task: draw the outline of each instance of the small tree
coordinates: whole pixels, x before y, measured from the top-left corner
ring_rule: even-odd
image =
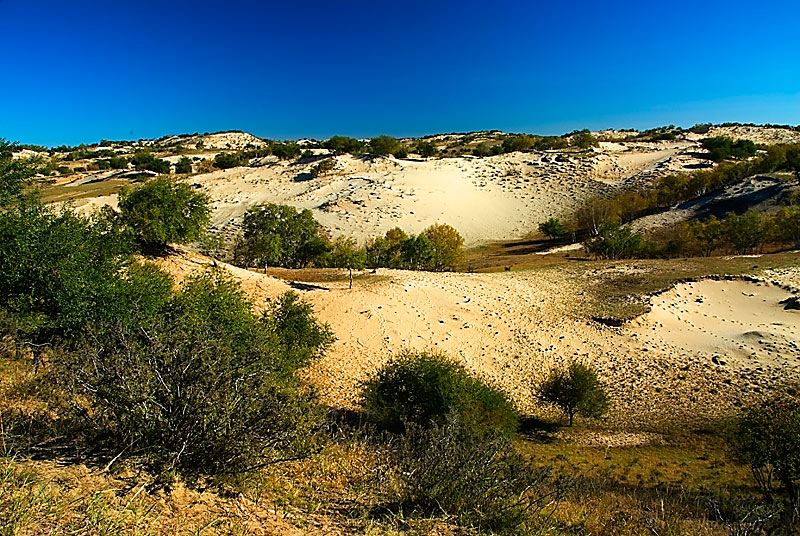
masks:
[[[606,392],[599,380],[595,371],[587,365],[573,360],[566,369],[554,369],[538,389],[538,397],[545,402],[558,406],[569,418],[569,425],[572,426],[574,417],[577,414],[588,417],[598,418],[607,412],[608,400]]]
[[[639,233],[634,232],[630,226],[624,226],[617,222],[612,222],[601,225],[599,229],[598,234],[595,238],[588,240],[585,244],[585,248],[590,253],[604,259],[613,259],[630,258],[634,257],[642,251],[643,243],[643,235]]]
[[[30,179],[35,173],[35,168],[26,160],[13,158],[13,153],[18,146],[0,138],[0,208],[18,201],[25,187],[29,183]]]
[[[358,247],[354,239],[350,237],[339,236],[334,242],[332,251],[330,255],[330,262],[331,266],[339,268],[347,268],[349,272],[349,288],[352,288],[353,282],[352,269],[361,269],[365,266],[366,258],[365,251]]]
[[[243,217],[243,237],[237,245],[235,254],[238,262],[251,266],[253,262],[259,265],[274,264],[290,268],[299,268],[319,259],[328,251],[329,245],[322,236],[320,226],[309,209],[305,209],[299,212],[292,206],[273,204],[266,204],[249,209]]]
[[[770,498],[774,492],[775,478],[788,500],[791,512],[791,523],[797,523],[800,518],[800,398],[786,396],[773,399],[745,410],[740,415],[734,444],[738,453],[751,467],[755,478],[765,495]]]
[[[120,218],[123,224],[132,230],[137,240],[146,247],[163,250],[168,242],[184,243],[196,240],[202,235],[210,221],[209,199],[204,193],[196,191],[190,185],[163,178],[157,178],[147,182],[142,186],[132,191],[126,190],[121,191],[119,199]]]
[[[425,158],[435,156],[439,151],[435,144],[429,141],[420,140],[416,145],[416,149],[417,153],[421,156]]]
[[[385,155],[392,154],[399,149],[400,145],[397,139],[390,136],[382,135],[371,139],[369,143],[370,150],[373,154],[385,156]]]
[[[419,235],[412,235],[403,241],[400,249],[403,263],[407,268],[415,270],[425,269],[429,267],[434,254],[431,242],[424,233]]]
[[[560,221],[556,218],[552,217],[539,225],[539,229],[542,233],[551,238],[557,238],[567,233],[566,229]]]
[[[171,165],[167,160],[156,158],[154,155],[147,151],[139,151],[131,158],[131,162],[136,170],[146,170],[155,172],[161,174],[169,174]]]
[[[217,154],[214,159],[214,166],[220,169],[229,169],[240,165],[240,159],[234,154],[223,152]]]
[[[310,174],[312,178],[316,178],[322,175],[324,175],[332,171],[335,167],[335,160],[332,158],[327,158],[322,160],[310,168]]]
[[[463,248],[464,239],[456,229],[446,224],[435,224],[430,226],[423,231],[423,235],[429,240],[432,250],[431,263],[434,270],[439,270],[454,266],[463,259],[464,255]]]

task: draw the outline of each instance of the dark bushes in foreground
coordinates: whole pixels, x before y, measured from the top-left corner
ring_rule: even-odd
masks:
[[[300,307],[293,296],[283,297],[268,315],[257,317],[237,283],[217,271],[189,277],[180,292],[173,293],[169,287],[135,303],[137,322],[124,323],[108,318],[89,328],[89,337],[72,351],[55,352],[51,368],[52,378],[68,392],[88,403],[83,417],[95,434],[91,440],[142,457],[156,469],[175,469],[185,473],[234,473],[280,459],[300,456],[312,446],[315,427],[319,424],[320,415],[311,393],[297,382],[293,373],[324,349],[333,339],[328,329],[314,321],[309,308]]]
[[[472,426],[451,413],[441,424],[428,428],[411,423],[392,449],[392,461],[398,482],[393,496],[404,509],[431,515],[445,515],[455,517],[459,526],[473,526],[499,532],[516,533],[521,527],[534,521],[534,514],[557,502],[562,486],[551,479],[548,470],[533,467],[514,451],[509,438],[498,432],[483,435],[475,434]]]

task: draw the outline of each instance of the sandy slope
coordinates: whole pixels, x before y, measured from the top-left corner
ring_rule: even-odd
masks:
[[[668,168],[681,165],[678,157],[686,150],[686,142],[632,147],[620,147],[570,154],[518,153],[482,158],[467,157],[434,159],[357,158],[348,155],[336,157],[336,169],[326,176],[308,180],[307,174],[313,162],[301,164],[273,163],[255,169],[241,168],[193,177],[191,179],[214,199],[214,223],[217,229],[233,233],[238,227],[238,218],[250,207],[267,202],[284,203],[313,210],[316,218],[334,235],[349,234],[362,241],[397,225],[411,232],[418,232],[434,222],[445,222],[457,228],[469,246],[487,241],[524,236],[550,216],[567,217],[582,200],[608,191],[613,184],[666,172]]]
[[[790,294],[776,286],[738,281],[688,283],[653,299],[653,311],[629,327],[612,328],[588,321],[578,313],[588,274],[563,268],[490,274],[434,273],[381,270],[370,280],[357,282],[351,291],[345,282],[319,284],[325,289],[297,291],[315,307],[317,316],[330,324],[339,338],[328,353],[306,372],[327,403],[352,408],[357,402],[360,383],[402,349],[429,350],[445,353],[506,392],[526,411],[538,410],[531,390],[553,366],[574,357],[594,363],[612,393],[614,408],[608,419],[644,427],[678,418],[700,420],[753,400],[754,395],[767,393],[786,380],[800,380],[800,311],[785,311],[776,303]],[[260,306],[290,287],[284,283],[263,275],[233,268],[232,272]],[[171,260],[172,272],[179,276],[204,265],[202,257],[189,254]],[[796,269],[772,277],[797,278]]]
[[[490,241],[524,237],[549,217],[569,218],[579,204],[588,197],[610,193],[616,186],[648,182],[659,176],[681,170],[697,160],[691,155],[693,142],[604,143],[598,148],[581,152],[544,152],[516,153],[480,158],[470,156],[426,159],[367,158],[348,155],[336,156],[334,171],[322,177],[310,179],[309,171],[315,163],[314,159],[292,163],[266,158],[258,168],[243,167],[192,176],[185,180],[208,194],[213,201],[213,229],[231,238],[238,232],[241,217],[247,209],[265,202],[282,203],[309,209],[333,237],[344,233],[362,241],[396,226],[415,233],[436,222],[452,224],[463,235],[468,246]],[[106,195],[102,197],[78,199],[74,204],[80,211],[89,212],[102,205],[116,206],[117,195]],[[108,171],[70,177],[65,184],[72,186],[110,176]],[[245,137],[241,140],[224,138],[220,142],[235,144],[250,140]]]

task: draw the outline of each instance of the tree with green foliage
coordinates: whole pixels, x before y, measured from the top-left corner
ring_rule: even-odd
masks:
[[[735,141],[731,138],[723,136],[701,139],[701,146],[709,152],[708,159],[718,162],[731,158],[742,159],[756,155],[757,149],[753,141],[744,139],[740,139]]]
[[[147,170],[162,174],[169,174],[171,168],[170,163],[166,160],[156,158],[153,154],[148,151],[137,151],[131,159],[131,162],[136,170]]]
[[[330,172],[335,169],[335,160],[332,158],[326,158],[311,167],[310,174],[312,178],[317,178]]]
[[[26,159],[17,159],[13,157],[13,153],[17,150],[18,144],[10,143],[0,137],[0,208],[6,207],[19,201],[25,188],[29,183],[36,170],[34,166]]]
[[[364,149],[364,143],[354,138],[342,136],[334,136],[329,139],[322,142],[322,147],[328,149],[338,155],[347,153],[354,154],[361,153]]]
[[[387,231],[383,237],[379,236],[372,239],[368,242],[365,249],[366,261],[367,266],[375,268],[379,267],[398,268],[403,265],[402,250],[403,243],[408,239],[408,235],[398,226]]]
[[[188,174],[192,173],[192,162],[190,158],[184,156],[177,161],[175,165],[175,173],[180,174]]]
[[[573,425],[574,416],[578,414],[587,417],[600,418],[608,409],[608,399],[605,389],[599,380],[596,372],[590,366],[573,360],[565,369],[554,369],[539,387],[536,392],[539,399],[547,403],[558,406],[569,418],[569,426]]]
[[[797,247],[800,247],[800,207],[796,206],[787,206],[780,209],[776,215],[775,227],[777,231],[779,241],[792,244]]]
[[[509,135],[503,138],[502,145],[502,149],[505,153],[528,150],[534,145],[534,139],[532,136],[525,134],[520,134],[518,135]]]
[[[434,224],[425,229],[422,234],[427,238],[431,245],[430,267],[434,270],[440,270],[453,267],[463,260],[464,256],[463,245],[464,241],[462,236],[452,226],[445,224]]]
[[[359,248],[354,239],[350,237],[339,236],[334,242],[329,257],[329,265],[336,268],[347,268],[349,273],[349,288],[352,289],[353,283],[353,277],[352,275],[353,269],[362,269],[366,261],[366,255],[363,248]]]
[[[598,141],[592,133],[587,129],[582,130],[574,132],[571,136],[570,140],[572,145],[582,149],[587,149],[599,145]]]
[[[722,221],[722,230],[723,234],[733,250],[737,254],[745,254],[753,251],[761,246],[766,238],[767,230],[764,224],[764,218],[760,213],[753,210],[749,210],[740,216],[730,211]]]
[[[557,238],[566,234],[567,231],[563,224],[556,218],[552,217],[539,225],[539,231],[551,238]]]
[[[137,241],[146,248],[163,251],[168,243],[186,243],[199,239],[209,224],[211,211],[208,195],[197,191],[187,184],[161,177],[147,181],[144,185],[132,190],[123,189],[119,195],[120,221],[132,231]]]
[[[416,152],[421,156],[425,158],[431,157],[437,155],[439,151],[435,144],[432,142],[424,140],[419,140],[416,146]]]
[[[292,142],[287,143],[276,143],[271,146],[272,154],[283,160],[292,160],[298,158],[302,151],[301,147],[297,144]]]
[[[292,206],[273,204],[264,204],[246,211],[243,220],[243,237],[237,244],[235,254],[236,262],[245,266],[272,264],[288,268],[302,268],[313,262],[320,261],[328,251],[329,245],[321,233],[321,227],[307,208],[299,212]]]
[[[401,254],[403,261],[403,265],[408,268],[414,270],[426,269],[429,267],[434,254],[432,245],[428,237],[424,234],[409,236],[401,245]]]
[[[758,485],[769,499],[774,495],[776,483],[787,499],[789,514],[788,525],[796,527],[800,519],[800,400],[795,396],[780,396],[746,409],[740,414],[734,444],[738,453],[751,468]]]
[[[369,418],[388,430],[403,431],[410,422],[425,427],[444,424],[448,415],[455,415],[477,433],[498,431],[511,435],[516,429],[519,418],[513,405],[503,393],[473,376],[461,365],[439,354],[423,353],[402,353],[382,367],[375,376],[365,383],[362,394],[362,405]]]
[[[375,155],[384,156],[392,154],[399,149],[400,145],[398,140],[390,136],[383,135],[370,139],[369,146],[370,152]]]
[[[214,166],[220,169],[228,169],[242,165],[239,158],[236,154],[226,152],[222,152],[215,155],[214,160]]]
[[[16,326],[13,335],[18,342],[39,345],[50,344],[53,340],[79,336],[85,325],[104,317],[121,317],[126,316],[127,304],[119,297],[119,275],[128,263],[129,242],[106,221],[101,219],[88,220],[68,210],[60,210],[44,206],[35,200],[27,200],[0,212],[0,307],[14,316]]]

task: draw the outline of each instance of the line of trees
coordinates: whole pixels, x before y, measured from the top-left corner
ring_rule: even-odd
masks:
[[[341,237],[331,243],[309,209],[299,211],[289,205],[265,204],[248,210],[243,217],[243,235],[234,248],[234,262],[241,266],[300,268],[308,266],[346,268],[351,270],[366,267],[375,268],[380,267],[438,271],[453,268],[464,258],[463,237],[452,227],[446,224],[433,224],[417,235],[409,235],[399,228],[393,228],[383,235],[368,240],[365,246],[361,247],[350,237]]]
[[[745,254],[762,251],[767,245],[774,248],[789,247],[800,247],[800,207],[787,205],[774,214],[766,214],[751,210],[741,214],[730,212],[720,220],[713,216],[705,220],[684,221],[648,235],[636,232],[628,225],[623,225],[617,220],[599,226],[597,235],[584,242],[587,253],[604,259],[639,258],[662,258],[708,256],[716,253],[731,254]]]

